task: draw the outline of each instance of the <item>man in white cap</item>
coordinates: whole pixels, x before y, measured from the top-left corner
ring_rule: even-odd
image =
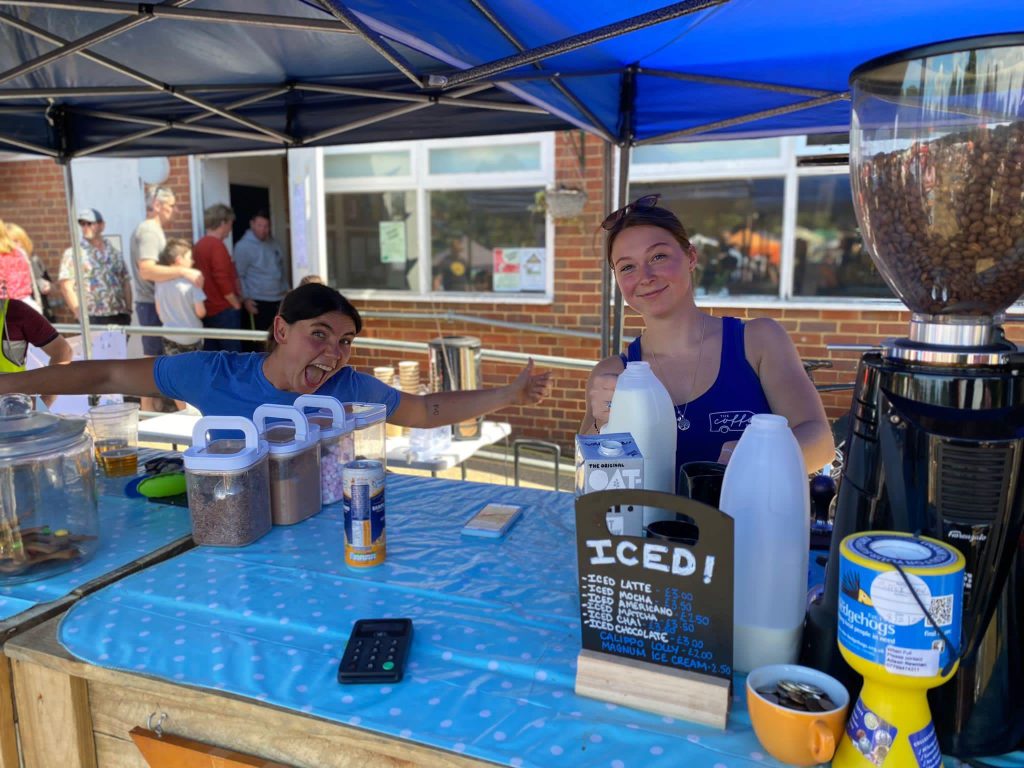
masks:
[[[97,209],[86,208],[78,211],[78,221],[82,234],[81,247],[83,275],[86,304],[86,313],[91,323],[102,325],[129,325],[131,321],[132,294],[129,274],[122,255],[114,245],[103,236],[105,225],[103,217]],[[68,248],[63,255],[60,267],[58,282],[61,292],[68,307],[77,318],[81,319],[73,248]]]

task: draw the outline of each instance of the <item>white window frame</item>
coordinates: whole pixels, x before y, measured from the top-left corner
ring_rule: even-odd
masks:
[[[897,299],[834,297],[807,298],[793,295],[793,278],[795,266],[795,232],[797,215],[799,180],[805,177],[849,174],[849,165],[819,166],[799,166],[799,158],[807,156],[842,155],[849,149],[844,145],[824,145],[820,147],[808,147],[804,136],[783,137],[780,155],[776,158],[764,158],[745,160],[712,160],[665,164],[630,164],[630,183],[684,183],[743,178],[757,179],[782,178],[784,185],[781,259],[778,295],[756,295],[699,297],[696,302],[701,306],[767,308],[789,307],[803,309],[906,310],[905,305]]]
[[[555,136],[552,132],[519,134],[337,146],[324,149],[324,156],[403,150],[410,152],[410,174],[405,176],[333,178],[324,177],[324,193],[357,193],[395,191],[415,193],[418,224],[416,234],[420,264],[418,289],[412,290],[354,289],[340,286],[352,300],[385,300],[401,302],[437,302],[471,304],[551,304],[554,300],[555,228],[551,216],[545,215],[545,238],[547,258],[544,292],[528,294],[499,292],[473,293],[434,291],[432,287],[430,240],[430,193],[434,191],[487,190],[528,187],[551,188],[555,182]],[[540,149],[540,168],[536,170],[492,173],[430,174],[429,153],[431,149],[487,147],[537,143]]]

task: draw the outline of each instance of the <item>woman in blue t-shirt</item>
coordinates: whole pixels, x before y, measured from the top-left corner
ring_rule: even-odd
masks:
[[[736,318],[711,316],[697,309],[692,286],[698,257],[681,222],[671,211],[657,206],[659,194],[648,195],[610,214],[602,224],[607,233],[607,260],[626,303],[644,318],[644,330],[623,355],[615,355],[600,361],[589,376],[587,406],[580,433],[595,434],[609,418],[609,407],[617,378],[628,361],[644,360],[668,390],[676,407],[677,437],[676,467],[695,460],[726,462],[753,413],[775,413],[786,417],[801,447],[809,473],[820,468],[834,459],[834,445],[822,402],[804,370],[794,346],[784,329],[771,318],[757,318],[745,323]]]
[[[531,360],[512,383],[498,388],[433,393],[425,395],[403,393],[347,366],[353,341],[363,326],[357,309],[334,288],[311,282],[287,293],[268,333],[268,353],[195,352],[169,357],[143,358],[121,361],[85,361],[61,366],[57,373],[47,373],[48,368],[0,378],[0,392],[20,392],[46,394],[95,394],[115,392],[134,396],[165,396],[190,403],[204,415],[236,415],[251,418],[255,408],[264,403],[292,404],[297,395],[314,393],[332,396],[342,401],[384,403],[390,423],[404,426],[426,428],[464,421],[513,404],[535,404],[550,393],[550,373],[534,374]]]

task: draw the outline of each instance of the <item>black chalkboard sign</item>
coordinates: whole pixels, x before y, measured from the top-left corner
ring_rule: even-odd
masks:
[[[653,491],[632,489],[596,492],[576,498],[577,553],[581,609],[582,647],[588,650],[722,678],[731,678],[733,653],[734,520],[721,511],[688,498]],[[647,537],[617,536],[609,533],[605,519],[609,508],[629,504],[655,507],[690,518],[698,528],[696,544],[687,544]]]

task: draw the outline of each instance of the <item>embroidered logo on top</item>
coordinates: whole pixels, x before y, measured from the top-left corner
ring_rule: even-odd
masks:
[[[742,432],[747,427],[751,420],[754,413],[750,411],[726,411],[722,412],[713,412],[709,414],[710,430],[712,432],[724,433],[731,432]]]

